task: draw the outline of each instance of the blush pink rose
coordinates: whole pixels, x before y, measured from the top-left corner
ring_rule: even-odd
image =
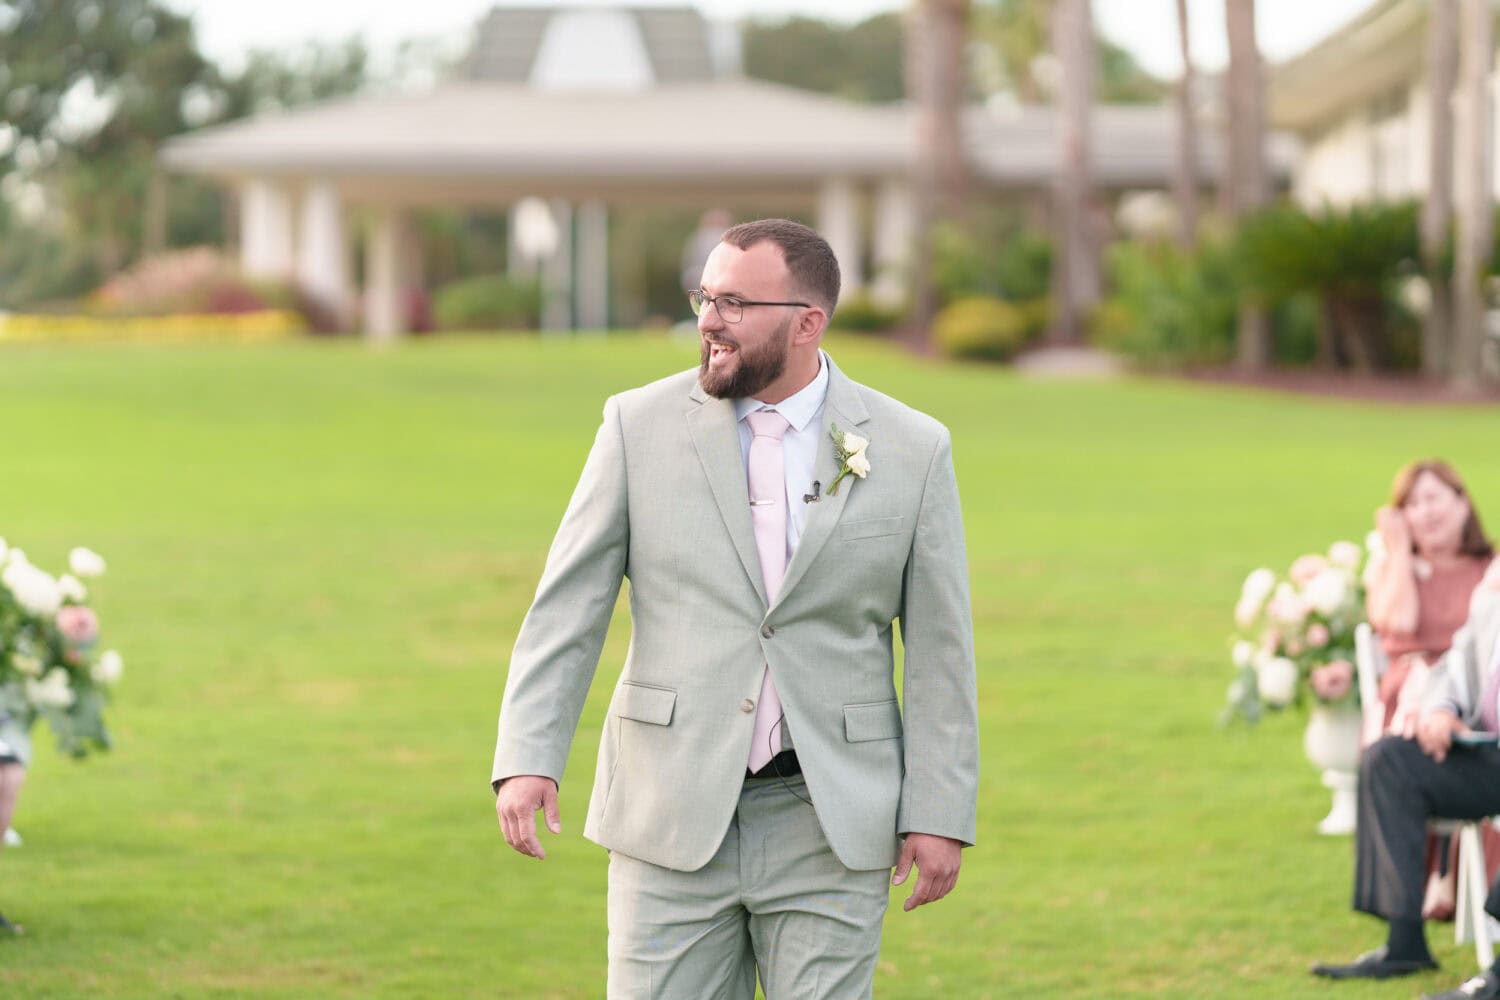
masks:
[[[1308,627],[1306,635],[1307,644],[1313,648],[1324,648],[1330,640],[1330,632],[1326,625],[1315,622]]]
[[[71,605],[59,609],[55,620],[65,642],[72,647],[88,647],[99,639],[99,624],[96,615],[87,607]]]
[[[1289,572],[1290,578],[1299,586],[1304,586],[1329,566],[1328,560],[1320,555],[1310,554],[1299,557],[1292,565]]]
[[[1352,664],[1344,660],[1335,660],[1324,666],[1314,669],[1310,675],[1310,681],[1316,696],[1326,701],[1335,701],[1347,695],[1352,687],[1354,670]]]

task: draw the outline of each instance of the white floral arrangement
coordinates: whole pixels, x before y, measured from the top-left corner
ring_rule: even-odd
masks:
[[[38,718],[45,719],[56,736],[61,752],[76,757],[112,746],[102,715],[111,689],[123,674],[123,660],[115,650],[98,650],[100,631],[97,615],[88,605],[88,587],[83,581],[101,576],[107,567],[102,557],[87,548],[74,548],[69,556],[70,572],[56,577],[31,563],[22,549],[10,547],[0,538],[0,715],[8,716],[28,731]]]
[[[1267,709],[1279,711],[1303,702],[1308,693],[1323,704],[1358,704],[1358,687],[1355,681],[1355,629],[1365,620],[1364,593],[1360,570],[1365,554],[1359,545],[1348,541],[1334,542],[1326,555],[1306,554],[1294,561],[1283,579],[1268,568],[1255,569],[1245,580],[1234,613],[1236,627],[1231,654],[1235,677],[1229,687],[1221,721],[1258,721]]]

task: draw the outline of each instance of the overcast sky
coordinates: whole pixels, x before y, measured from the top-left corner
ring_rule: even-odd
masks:
[[[213,59],[232,65],[247,48],[278,48],[310,39],[341,40],[359,33],[377,51],[387,50],[401,40],[414,37],[448,40],[456,49],[494,0],[184,0],[165,0],[169,7],[194,13],[200,44]],[[1165,77],[1179,73],[1174,0],[1092,0],[1100,32],[1132,51],[1148,70]],[[1263,52],[1275,62],[1303,50],[1369,6],[1374,0],[1261,0],[1257,5],[1258,31]],[[769,17],[798,13],[851,22],[905,5],[886,0],[697,0],[697,5],[709,18],[734,20],[748,16]],[[1217,69],[1225,62],[1223,0],[1189,0],[1195,59],[1200,68]],[[582,5],[609,6],[600,0],[527,0],[527,5],[568,7]],[[680,5],[683,0],[655,0],[656,4]],[[654,0],[634,0],[641,5],[651,5]]]

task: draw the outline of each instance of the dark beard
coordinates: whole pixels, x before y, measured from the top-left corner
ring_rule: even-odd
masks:
[[[753,397],[785,373],[789,355],[788,333],[791,323],[790,318],[775,330],[765,346],[754,351],[746,351],[740,342],[722,337],[716,339],[735,348],[735,364],[731,373],[722,375],[712,373],[709,368],[710,340],[700,339],[700,368],[699,383],[710,396],[722,399],[736,399]]]

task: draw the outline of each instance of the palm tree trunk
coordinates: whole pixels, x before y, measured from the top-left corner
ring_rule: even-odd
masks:
[[[919,348],[926,349],[930,343],[929,328],[938,303],[932,281],[931,258],[933,247],[932,230],[940,221],[961,219],[967,184],[967,172],[963,151],[961,121],[965,88],[965,54],[970,0],[918,0],[907,21],[906,70],[908,89],[916,105],[917,155],[913,165],[916,246],[913,258],[913,324]]]
[[[1455,203],[1457,220],[1456,247],[1452,289],[1452,318],[1454,322],[1450,371],[1455,384],[1473,385],[1479,382],[1486,308],[1483,289],[1493,238],[1493,143],[1489,81],[1493,52],[1493,12],[1488,0],[1462,0],[1462,29],[1460,35],[1460,90],[1462,97],[1458,122],[1461,156]]]
[[[1054,305],[1053,341],[1061,343],[1081,343],[1085,320],[1098,297],[1098,250],[1091,232],[1092,169],[1091,122],[1096,55],[1090,0],[1055,0],[1052,27],[1054,49],[1062,71],[1057,113],[1060,165],[1054,193],[1057,253],[1053,271]]]
[[[1429,90],[1430,141],[1429,152],[1429,188],[1421,213],[1421,243],[1423,270],[1430,290],[1428,311],[1424,321],[1422,345],[1422,368],[1429,375],[1441,375],[1449,372],[1452,317],[1451,293],[1444,263],[1453,212],[1453,92],[1457,69],[1457,0],[1432,0],[1428,30],[1427,71]]]
[[[1256,36],[1254,0],[1226,0],[1226,24],[1230,58],[1228,76],[1229,155],[1228,160],[1227,206],[1232,217],[1242,219],[1262,207],[1268,200],[1267,173],[1265,163],[1264,76]],[[1262,370],[1270,360],[1270,335],[1268,319],[1263,304],[1253,300],[1244,300],[1240,308],[1237,344],[1237,363],[1244,370]]]
[[[1174,176],[1175,197],[1179,226],[1179,243],[1184,249],[1191,250],[1196,246],[1199,209],[1198,148],[1196,120],[1194,112],[1194,72],[1190,42],[1187,0],[1177,0],[1176,4],[1183,72],[1177,91],[1178,128],[1177,133],[1177,169]]]

